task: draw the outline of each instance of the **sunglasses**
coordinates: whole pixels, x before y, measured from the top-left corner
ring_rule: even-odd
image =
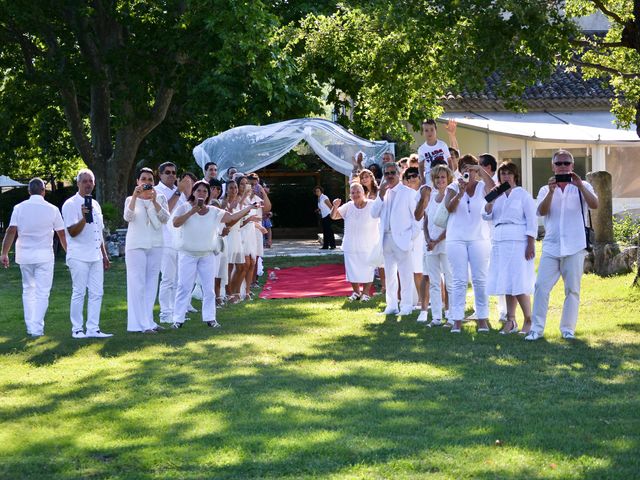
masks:
[[[406,178],[407,180],[414,179],[418,178],[418,174],[410,174],[406,176]]]
[[[572,163],[573,162],[565,161],[561,161],[553,163],[555,164],[553,165],[557,166],[570,166]]]
[[[384,171],[384,176],[393,176],[397,175],[397,171],[386,171],[385,173]]]
[[[163,174],[168,175],[176,175],[176,171],[168,171],[164,170],[166,171],[162,172]]]

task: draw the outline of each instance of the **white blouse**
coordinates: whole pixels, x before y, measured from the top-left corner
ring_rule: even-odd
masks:
[[[177,246],[179,250],[187,253],[192,256],[205,256],[213,253],[214,241],[218,234],[218,228],[222,219],[227,211],[213,206],[207,206],[208,212],[203,215],[197,213],[189,217],[182,226],[178,227],[179,235]],[[181,216],[188,212],[192,207],[188,202],[175,209],[175,216]]]
[[[529,236],[535,239],[537,236],[537,221],[536,208],[533,199],[529,193],[521,187],[514,187],[508,195],[504,194],[496,199],[491,213],[483,212],[483,218],[488,221],[493,221],[494,228],[493,233],[493,241],[501,241],[524,240]]]
[[[486,202],[484,198],[485,183],[482,181],[478,181],[473,195],[469,196],[466,191],[460,200],[455,211],[450,213],[447,225],[447,241],[464,241],[485,240],[489,239],[489,227],[487,222],[483,221],[482,216]],[[459,189],[459,184],[453,183],[446,187],[458,195]]]
[[[137,198],[134,210],[129,209],[129,205],[131,201],[132,197],[128,197],[125,201],[124,218],[128,223],[125,251],[133,249],[148,249],[156,247],[162,247],[164,242],[162,226],[169,220],[168,204],[166,199],[162,194],[157,194],[156,201],[161,207],[160,211],[157,211],[151,200]]]

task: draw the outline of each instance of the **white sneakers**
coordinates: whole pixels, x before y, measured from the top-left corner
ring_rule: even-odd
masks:
[[[427,322],[428,318],[428,311],[423,311],[425,310],[421,311],[417,319],[417,322],[421,322],[422,323]]]
[[[77,330],[72,332],[72,337],[76,339],[87,338],[108,338],[113,336],[113,334],[104,333],[99,330],[93,331],[84,332],[81,330]]]
[[[524,341],[536,341],[542,338],[544,336],[535,331],[531,330],[525,337]]]

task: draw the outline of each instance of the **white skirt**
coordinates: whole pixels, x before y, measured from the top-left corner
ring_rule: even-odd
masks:
[[[245,263],[245,256],[242,239],[241,231],[238,229],[231,229],[227,237],[227,258],[229,264],[240,264]]]
[[[255,228],[256,240],[256,254],[259,258],[264,256],[264,238],[262,232]]]
[[[249,223],[240,229],[242,239],[243,247],[245,256],[250,256],[255,259],[257,255],[257,250],[255,230],[253,223]]]
[[[367,263],[369,252],[362,252],[352,253],[344,252],[344,261],[347,281],[351,283],[368,283],[373,282],[375,268]]]
[[[525,260],[525,252],[527,244],[526,240],[520,241],[504,241],[494,242],[492,246],[487,284],[487,293],[490,295],[518,295],[525,294],[529,295],[533,294],[535,281],[534,260]]]

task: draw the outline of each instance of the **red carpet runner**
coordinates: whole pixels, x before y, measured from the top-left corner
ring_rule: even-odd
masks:
[[[344,264],[326,264],[313,267],[295,267],[278,270],[269,270],[268,279],[259,297],[263,299],[324,297],[333,296],[348,296],[352,291],[350,284],[346,282]],[[275,273],[276,279],[273,279]]]

